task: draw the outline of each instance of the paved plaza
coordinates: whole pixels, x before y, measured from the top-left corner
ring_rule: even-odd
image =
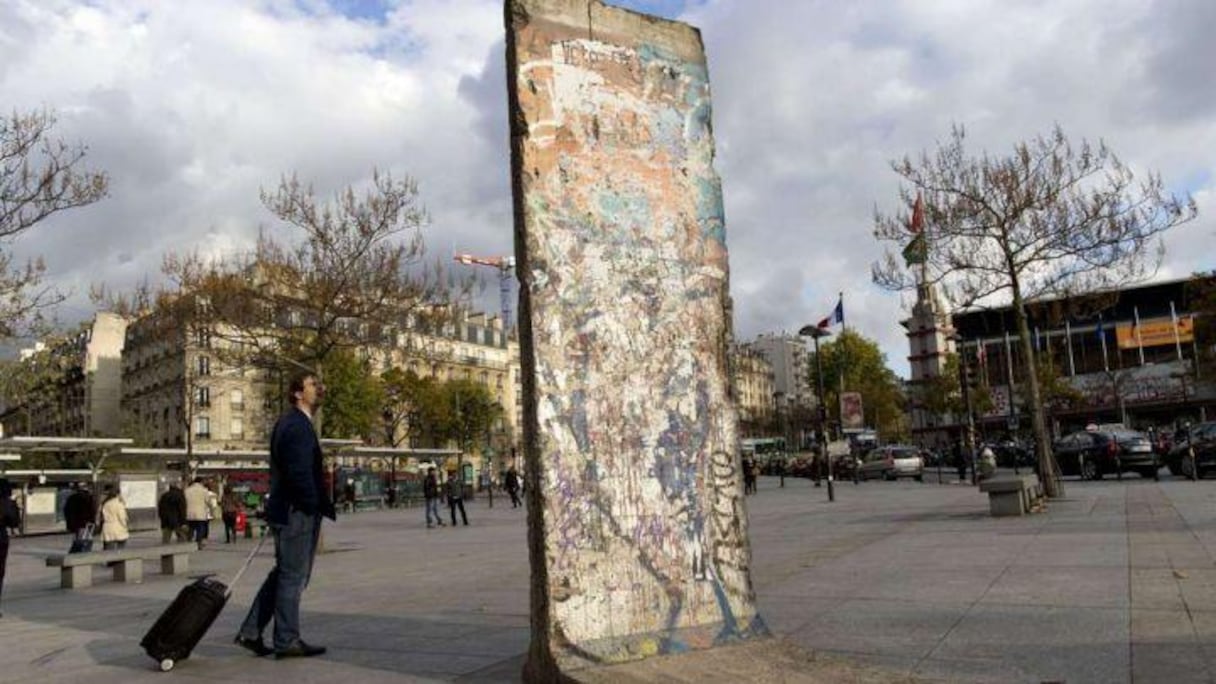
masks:
[[[1216,675],[1216,482],[1190,482],[1164,476],[1159,483],[1130,476],[1122,481],[1066,482],[1066,498],[1050,502],[1047,512],[1022,518],[990,518],[986,496],[966,485],[904,482],[839,483],[834,504],[807,480],[762,478],[759,495],[748,497],[756,588],[761,614],[775,635],[809,652],[814,659],[788,681],[1096,682],[1213,682]],[[182,586],[186,578],[159,575],[151,563],[142,584],[116,584],[100,571],[93,588],[60,590],[57,569],[44,567],[42,553],[66,549],[66,534],[14,539],[0,620],[0,681],[43,684],[159,681],[310,682],[516,681],[528,642],[528,570],[524,513],[497,496],[491,510],[481,498],[469,504],[470,527],[425,529],[420,508],[350,514],[325,527],[325,547],[304,600],[304,639],[330,647],[321,658],[279,661],[254,657],[230,643],[273,554],[267,546],[196,654],[169,674],[159,673],[137,645],[142,634]],[[231,575],[253,542],[233,544],[213,543],[192,557],[191,572]],[[668,681],[750,680],[737,664],[712,677],[691,666]],[[620,673],[620,680],[647,681],[646,669]],[[159,542],[159,533],[136,534],[134,545]]]

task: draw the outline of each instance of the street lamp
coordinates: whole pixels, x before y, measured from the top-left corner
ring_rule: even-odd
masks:
[[[828,454],[826,434],[826,411],[821,358],[819,346],[819,338],[831,335],[830,331],[820,327],[811,325],[807,325],[799,330],[799,335],[812,337],[814,344],[816,371],[818,407],[820,453],[827,461],[827,485],[829,502],[834,502],[833,469],[832,460]]]

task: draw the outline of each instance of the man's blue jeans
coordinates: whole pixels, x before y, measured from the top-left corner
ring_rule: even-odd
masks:
[[[320,517],[291,509],[287,525],[271,524],[275,540],[276,563],[261,587],[239,631],[240,636],[247,639],[259,639],[266,626],[274,619],[273,647],[277,652],[287,648],[300,639],[300,602],[303,591],[309,581],[320,530]]]
[[[439,498],[427,498],[425,501],[426,521],[428,525],[432,525],[432,516],[433,516],[435,523],[442,524],[439,513]]]

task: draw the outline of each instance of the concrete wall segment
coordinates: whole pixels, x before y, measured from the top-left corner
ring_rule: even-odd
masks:
[[[521,354],[524,367],[525,447],[529,468],[534,640],[531,658],[567,669],[710,646],[764,632],[755,610],[737,448],[737,420],[727,364],[730,336],[728,266],[720,183],[715,171],[708,78],[699,33],[690,27],[581,0],[514,0],[506,3],[517,253],[521,282]]]

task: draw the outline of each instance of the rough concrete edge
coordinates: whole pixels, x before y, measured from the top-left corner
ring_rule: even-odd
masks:
[[[767,638],[682,654],[655,657],[629,663],[596,667],[565,673],[572,681],[581,684],[647,684],[653,682],[691,683],[725,681],[799,682],[829,684],[845,683],[868,684],[914,683],[934,681],[855,662],[842,657],[808,651],[782,638]]]

